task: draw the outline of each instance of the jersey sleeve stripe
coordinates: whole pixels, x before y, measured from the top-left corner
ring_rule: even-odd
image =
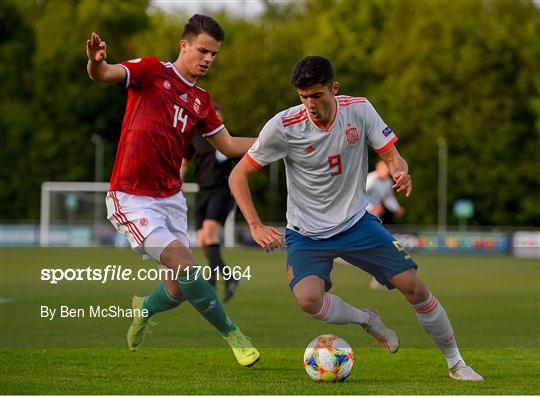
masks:
[[[339,100],[339,104],[343,106],[346,106],[357,103],[365,103],[366,101],[367,100],[363,99],[358,98],[360,99],[343,100]]]
[[[339,96],[337,98],[339,102],[347,102],[351,101],[366,102],[367,100],[366,98],[362,97],[344,96]]]
[[[293,118],[298,116],[306,112],[306,109],[304,107],[300,109],[295,113],[291,115],[282,116],[283,119]]]
[[[365,100],[357,99],[353,99],[351,100],[340,100],[339,103],[341,104],[358,103],[362,103],[366,102]]]
[[[375,150],[376,153],[381,153],[385,151],[391,147],[398,139],[398,138],[396,135],[394,138],[381,148]]]
[[[125,66],[121,64],[118,64],[122,67],[123,67],[126,72],[126,79],[125,88],[128,88],[130,83],[130,73],[129,69]]]
[[[223,128],[224,130],[224,126],[222,123],[221,125],[212,131],[207,133],[201,134],[202,137],[207,138],[216,134],[222,130]]]
[[[297,113],[290,116],[284,116],[282,117],[282,121],[283,123],[294,120],[295,119],[300,118],[307,114],[306,110],[304,109],[303,109],[298,112]]]
[[[256,161],[247,153],[244,156],[249,163],[257,169],[259,170],[263,168],[263,166]]]
[[[286,122],[283,122],[283,126],[286,127],[294,125],[302,122],[306,120],[307,120],[308,117],[307,114],[301,117],[301,118]]]

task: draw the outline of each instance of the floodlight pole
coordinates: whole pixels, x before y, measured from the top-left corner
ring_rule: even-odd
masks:
[[[438,149],[438,231],[442,233],[446,232],[447,226],[447,173],[448,151],[447,140],[443,137],[439,137],[437,141]]]

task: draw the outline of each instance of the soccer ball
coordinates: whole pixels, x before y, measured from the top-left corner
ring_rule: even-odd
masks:
[[[349,344],[339,337],[330,334],[326,334],[317,337],[310,342],[305,351],[304,356],[304,367],[309,376],[316,381],[325,382],[335,382],[345,380],[349,375],[352,369],[354,362],[354,357],[353,352]]]

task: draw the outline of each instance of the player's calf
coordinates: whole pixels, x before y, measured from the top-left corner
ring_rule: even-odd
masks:
[[[463,360],[460,354],[459,350],[449,318],[444,308],[439,302],[436,297],[429,293],[428,297],[425,301],[413,306],[418,320],[428,335],[430,335],[445,357],[447,361],[448,368],[452,368]]]

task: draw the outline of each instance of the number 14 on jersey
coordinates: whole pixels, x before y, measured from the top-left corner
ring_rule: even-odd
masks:
[[[181,133],[184,133],[185,131],[188,120],[188,114],[184,114],[184,109],[178,105],[174,104],[174,108],[175,112],[173,120],[173,127],[177,129],[178,122],[182,123]]]

